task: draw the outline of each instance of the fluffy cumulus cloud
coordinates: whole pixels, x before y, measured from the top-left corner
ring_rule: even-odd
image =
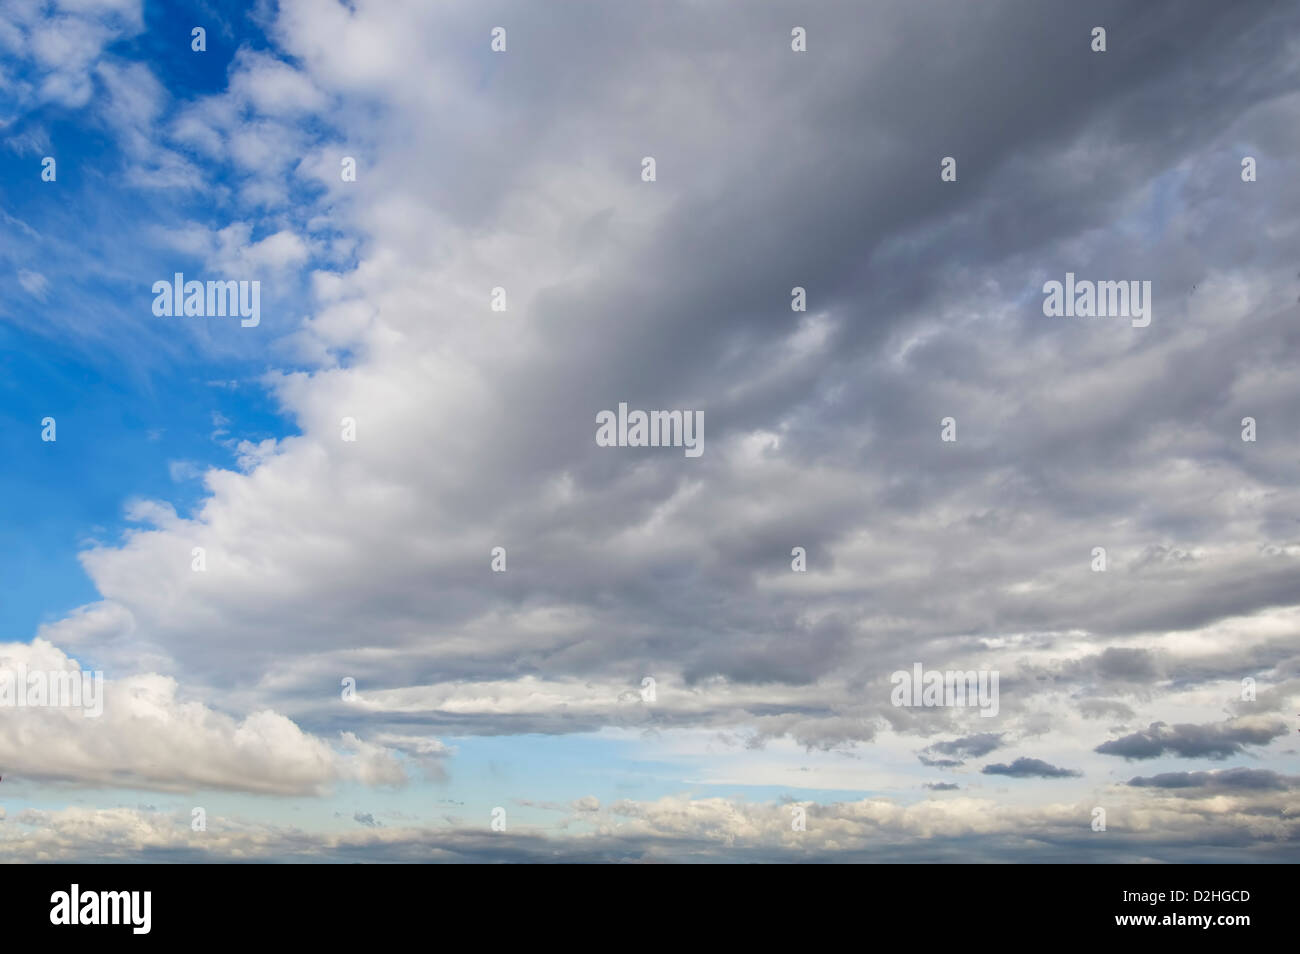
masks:
[[[0,851],[42,857],[616,860],[715,859],[1116,860],[1295,859],[1295,703],[1300,694],[1300,476],[1296,257],[1300,199],[1295,10],[1262,3],[966,3],[658,4],[480,5],[283,0],[263,24],[270,46],[238,50],[222,92],[196,97],[158,87],[143,63],[92,66],[94,30],[70,46],[58,19],[0,26],[0,43],[20,29],[57,69],[23,95],[84,106],[84,82],[121,104],[112,127],[140,175],[200,169],[190,188],[219,197],[228,220],[157,223],[161,243],[233,275],[265,274],[274,309],[257,338],[212,347],[262,350],[261,386],[295,427],[281,438],[241,441],[229,466],[206,469],[197,506],[137,499],[126,536],[88,545],[80,559],[100,599],[44,626],[25,652],[107,672],[102,720],[27,715],[0,725],[5,770],[60,786],[320,794],[341,783],[379,789],[422,777],[457,778],[459,751],[479,739],[533,735],[642,739],[691,765],[679,789],[710,779],[789,787],[789,803],[706,795],[597,801],[575,780],[562,833],[521,827],[494,841],[486,823],[434,828],[348,802],[345,827],[309,836],[245,807],[200,835],[165,811],[32,807],[0,824]],[[1082,279],[1151,281],[1152,322],[1044,317],[1042,286],[1070,272]],[[596,414],[619,406],[704,411],[704,452],[596,446]],[[890,673],[924,668],[999,673],[999,709],[893,706]],[[823,765],[822,796],[800,795],[792,763]],[[1088,49],[1094,23],[1108,24],[1108,53]],[[491,54],[487,30],[506,24],[508,51]],[[792,24],[808,28],[808,53],[790,51]],[[139,28],[126,5],[102,29]],[[806,831],[791,830],[791,805],[808,805]],[[1089,830],[1094,807],[1109,808],[1105,833]],[[1258,182],[1241,181],[1244,155],[1258,160]],[[957,159],[957,181],[940,181],[942,157]],[[791,311],[792,287],[806,289],[807,311]],[[830,788],[884,794],[834,801]]]
[[[8,772],[28,781],[178,791],[207,788],[287,795],[317,795],[339,780],[359,780],[372,785],[399,784],[406,778],[393,750],[344,734],[333,744],[306,733],[281,713],[261,709],[238,719],[197,702],[179,699],[176,679],[155,674],[130,676],[112,681],[84,670],[55,647],[39,639],[30,644],[0,644],[0,670],[22,676],[9,690],[4,720],[0,721],[0,762]],[[83,687],[76,704],[36,705],[35,687],[50,673],[76,675]]]

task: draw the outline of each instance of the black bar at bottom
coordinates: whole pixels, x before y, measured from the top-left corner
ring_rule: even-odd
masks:
[[[889,926],[909,925],[948,945],[972,930],[992,941],[1042,931],[1040,938],[1125,937],[1183,942],[1196,935],[1223,945],[1250,938],[1289,937],[1296,923],[1294,869],[1276,865],[1050,866],[726,866],[725,871],[689,865],[665,875],[606,872],[594,883],[590,870],[574,867],[544,872],[511,866],[233,865],[53,865],[4,867],[0,872],[5,896],[5,941],[31,937],[138,942],[192,940],[376,941],[432,927],[441,936],[435,943],[456,943],[445,932],[458,925],[491,944],[506,936],[594,941],[602,937],[610,944],[681,941],[687,924],[694,940],[701,934],[730,938],[788,931],[813,944],[845,932],[867,942]]]

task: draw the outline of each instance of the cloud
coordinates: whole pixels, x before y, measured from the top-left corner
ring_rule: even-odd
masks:
[[[0,80],[6,80],[6,111],[0,114],[0,126],[8,125],[14,116],[39,105],[50,104],[74,109],[87,104],[93,93],[92,68],[114,41],[134,35],[143,29],[142,4],[137,0],[87,1],[63,5],[56,14],[47,16],[43,4],[9,4],[0,14],[0,47],[9,57]]]
[[[1081,661],[1082,665],[1091,669],[1099,679],[1109,683],[1120,682],[1137,682],[1149,685],[1161,677],[1154,654],[1150,650],[1139,648],[1108,647],[1100,655]]]
[[[1269,769],[1235,768],[1210,772],[1180,772],[1164,773],[1149,777],[1136,777],[1128,781],[1129,786],[1165,789],[1231,790],[1261,791],[1266,790],[1292,790],[1300,785],[1300,778],[1286,776]]]
[[[20,269],[18,273],[18,281],[20,285],[26,292],[34,297],[43,301],[47,297],[48,281],[43,274],[33,271],[24,269]]]
[[[1002,733],[985,732],[944,742],[934,743],[927,747],[918,757],[923,764],[941,767],[952,767],[963,765],[965,758],[979,758],[1002,746]],[[933,753],[944,756],[960,756],[960,759],[937,759],[925,753]]]
[[[171,479],[177,483],[202,477],[203,469],[191,460],[170,460],[168,464],[168,472]]]
[[[1134,710],[1128,705],[1116,700],[1104,699],[1083,699],[1078,702],[1078,709],[1084,717],[1092,719],[1105,718],[1132,719],[1135,714]]]
[[[964,760],[955,759],[935,758],[929,757],[923,754],[919,754],[918,758],[921,763],[930,767],[947,768],[953,768],[961,766],[965,764]]]
[[[1077,536],[1150,495],[1170,502],[1212,492],[1196,475],[1151,467],[1167,450],[1134,442],[1131,421],[1180,422],[1163,373],[1198,335],[1224,334],[1214,352],[1230,350],[1233,322],[1194,313],[1150,336],[1093,336],[1081,351],[1063,326],[1049,331],[1032,305],[1011,313],[1005,304],[1064,260],[1106,269],[1112,253],[1079,237],[1114,225],[1125,194],[1138,201],[1169,161],[1147,145],[1184,124],[1149,107],[1178,76],[1231,63],[1233,44],[1269,32],[1247,16],[1205,63],[1175,44],[1146,66],[1117,55],[1081,125],[1061,120],[1095,79],[1088,61],[1015,45],[1016,68],[993,74],[1004,134],[992,135],[943,83],[914,89],[921,107],[900,111],[877,91],[905,63],[865,31],[843,38],[871,55],[835,59],[801,97],[852,104],[876,122],[836,124],[830,137],[818,117],[758,107],[787,101],[785,66],[768,75],[735,52],[724,60],[754,81],[724,148],[715,125],[723,63],[687,90],[660,40],[684,33],[704,50],[715,41],[684,29],[690,11],[672,6],[616,58],[600,43],[556,49],[609,80],[587,100],[539,80],[521,90],[533,118],[512,126],[521,103],[482,95],[466,57],[423,51],[398,71],[386,50],[402,49],[411,31],[441,37],[464,11],[414,11],[406,24],[370,8],[330,13],[286,3],[274,29],[290,59],[237,56],[228,93],[186,107],[223,141],[237,130],[292,153],[295,116],[336,99],[338,123],[374,145],[350,190],[321,153],[326,198],[309,213],[366,239],[363,267],[318,273],[293,345],[321,365],[267,377],[274,398],[302,431],[206,475],[210,494],[190,518],[87,551],[83,561],[102,595],[136,622],[131,646],[197,684],[267,677],[269,705],[306,707],[307,671],[359,665],[372,706],[400,701],[403,716],[465,731],[580,730],[624,722],[631,709],[607,703],[605,685],[624,693],[651,672],[712,699],[659,706],[656,719],[747,726],[819,747],[869,742],[885,723],[926,735],[947,728],[888,706],[886,673],[956,642],[971,666],[1002,669],[1008,719],[1051,683],[1138,692],[1184,663],[1178,634],[1251,617],[1293,592],[1300,565],[1287,556],[1261,560],[1258,534],[1289,506],[1285,465],[1224,461],[1257,494],[1255,509],[1177,512],[1109,535],[1115,570],[1080,578]],[[591,439],[593,413],[627,391],[708,408],[710,450],[692,472],[663,456],[605,454]],[[277,218],[191,228],[182,247],[223,270],[302,269],[323,241]],[[662,203],[625,171],[607,111],[647,76],[661,81],[663,106],[644,120],[666,157],[690,157],[691,174],[660,177],[679,203]],[[983,189],[956,191],[948,218],[926,219],[936,176],[912,180],[916,157],[896,142],[928,143],[928,115],[938,110],[989,177]],[[763,189],[708,174],[739,148],[761,153],[773,137],[806,145],[763,172]],[[472,128],[430,129],[425,116],[462,98],[508,137],[484,153]],[[941,467],[934,423],[956,401],[979,440]],[[968,69],[982,64],[981,43],[1009,44],[1002,27],[954,7]],[[1227,86],[1220,124],[1179,132],[1180,155],[1214,155],[1242,92]],[[1129,160],[1104,188],[1076,147],[1104,133]],[[812,315],[788,318],[788,283],[768,288],[753,276],[791,272],[819,291]],[[582,169],[556,167],[543,116],[592,152]],[[1197,560],[1152,560],[1151,535],[1204,539]],[[736,221],[784,221],[823,240],[794,249]],[[1057,392],[1084,393],[1113,379],[1106,407],[1072,417]],[[262,127],[238,119],[265,74],[279,83]],[[510,321],[482,321],[484,288],[510,285]],[[874,156],[891,190],[864,189],[846,154]],[[1199,43],[1222,24],[1210,8],[1197,8],[1178,28]],[[1237,207],[1209,201],[1188,212],[1214,235]],[[1035,668],[1071,638],[1077,655],[1039,681]],[[206,540],[210,573],[198,580],[180,556]],[[1047,14],[1034,14],[1014,35],[1061,36]],[[510,574],[492,576],[482,554],[509,543]],[[343,23],[376,46],[342,50],[330,37]],[[810,547],[811,572],[792,575],[785,556],[794,544]],[[1282,276],[1265,263],[1251,274],[1262,302]],[[1220,461],[1222,443],[1200,430],[1188,450]],[[474,688],[478,702],[444,707],[445,684]],[[951,261],[951,283],[907,262]],[[987,308],[999,316],[975,329],[954,316]],[[1028,93],[1015,78],[1035,69],[1052,80]],[[265,173],[289,189],[294,177],[276,158]],[[698,269],[702,247],[725,251],[707,275]],[[358,420],[358,442],[338,440],[343,415]],[[993,198],[1016,194],[1014,228]],[[1163,648],[1104,645],[1109,639],[1165,641]],[[757,17],[743,27],[755,42],[773,24]],[[920,13],[882,12],[903,27]],[[1223,269],[1245,261],[1224,244]],[[610,314],[617,333],[592,342]],[[1033,164],[1008,144],[1033,143]],[[923,472],[924,493],[899,490]],[[850,314],[889,316],[859,327]],[[818,15],[841,25],[833,4]]]
[[[1129,760],[1139,760],[1159,757],[1167,753],[1186,758],[1204,757],[1219,760],[1241,753],[1246,745],[1266,745],[1274,739],[1287,734],[1287,726],[1278,720],[1265,717],[1244,717],[1213,724],[1182,724],[1168,725],[1162,722],[1151,723],[1147,729],[1104,743],[1095,749],[1097,753],[1120,756]]]
[[[84,708],[32,707],[7,709],[0,723],[0,763],[9,779],[85,787],[118,786],[157,791],[189,791],[212,789],[270,794],[319,794],[345,779],[371,785],[400,785],[407,779],[392,752],[344,733],[332,744],[305,732],[282,714],[262,709],[237,720],[198,701],[182,699],[176,680],[153,673],[103,681],[101,716],[85,717]],[[80,672],[80,665],[49,643],[39,638],[30,644],[0,644],[0,669],[19,672]]]
[[[502,861],[545,863],[764,862],[871,861],[950,862],[976,857],[1004,862],[1181,861],[1197,858],[1229,862],[1285,860],[1300,821],[1282,815],[1279,802],[1255,801],[1228,808],[1178,798],[1158,808],[1132,806],[1147,822],[1136,826],[1110,823],[1105,840],[1088,836],[1091,801],[1026,808],[990,799],[952,796],[905,806],[882,799],[807,805],[807,831],[791,832],[788,806],[717,798],[695,799],[674,796],[648,802],[623,800],[588,814],[581,827],[558,837],[540,829],[512,825],[508,838],[490,830],[486,819],[479,826],[412,824],[396,827],[363,824],[347,831],[316,831],[210,816],[207,832],[191,832],[188,810],[148,812],[130,809],[91,809],[79,806],[52,811],[27,809],[0,827],[0,857],[59,862],[88,858],[158,861],[465,862]],[[1276,811],[1265,829],[1259,815],[1270,806]],[[1258,800],[1280,797],[1256,792]]]
[[[997,763],[984,766],[981,774],[992,775],[999,775],[1018,778],[1062,778],[1082,776],[1082,772],[1057,767],[1038,759],[1021,757],[1009,764]]]
[[[261,113],[276,116],[290,116],[323,112],[328,105],[328,100],[307,74],[268,54],[241,48],[236,54],[232,70],[229,94],[234,99],[247,103]]]

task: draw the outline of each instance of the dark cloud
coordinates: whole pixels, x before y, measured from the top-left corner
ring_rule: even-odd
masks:
[[[954,767],[963,765],[965,759],[982,757],[1002,745],[1002,733],[985,732],[930,745],[917,756],[924,765],[939,767]],[[937,758],[936,756],[959,757],[957,758]]]
[[[1285,724],[1275,721],[1262,722],[1231,721],[1214,724],[1179,724],[1171,725],[1161,722],[1151,723],[1147,729],[1098,745],[1094,751],[1103,754],[1120,756],[1131,761],[1155,758],[1168,754],[1186,758],[1224,759],[1241,752],[1246,745],[1265,745],[1274,739],[1287,733]]]
[[[1128,681],[1151,682],[1159,678],[1159,672],[1155,662],[1155,655],[1148,650],[1111,647],[1095,658],[1096,673],[1102,678],[1109,681]]]
[[[1233,768],[1225,770],[1204,772],[1183,772],[1163,773],[1153,776],[1132,778],[1127,784],[1134,787],[1169,789],[1225,790],[1247,790],[1254,791],[1277,790],[1290,790],[1300,786],[1300,778],[1283,775],[1268,769]]]
[[[978,758],[996,749],[1002,745],[1003,733],[983,732],[945,742],[936,743],[928,748],[941,754],[958,755],[970,758]]]
[[[981,774],[1025,778],[1062,778],[1083,776],[1081,772],[1057,767],[1038,759],[1021,757],[1009,764],[998,763],[984,766]]]

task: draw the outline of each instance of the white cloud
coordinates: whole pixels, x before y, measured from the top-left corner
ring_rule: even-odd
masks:
[[[237,719],[197,702],[183,699],[176,680],[152,673],[104,681],[102,715],[88,718],[78,707],[7,708],[0,724],[0,761],[11,780],[178,791],[217,789],[273,794],[319,794],[340,780],[355,780],[367,784],[402,784],[406,775],[389,751],[345,733],[334,745],[304,732],[285,716],[266,709]],[[60,671],[81,668],[44,639],[28,644],[0,644],[0,668]]]
[[[48,286],[48,281],[45,276],[37,272],[21,268],[18,273],[18,280],[21,287],[31,295],[43,301],[47,298]]]

